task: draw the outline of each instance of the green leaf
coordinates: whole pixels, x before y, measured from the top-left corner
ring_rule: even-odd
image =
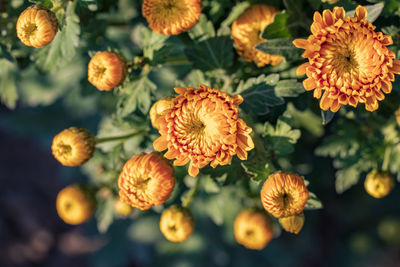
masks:
[[[329,110],[326,111],[322,110],[321,109],[321,113],[322,123],[323,125],[327,125],[330,121],[331,122],[334,117],[336,113]]]
[[[146,27],[142,26],[142,41],[144,45],[143,50],[143,56],[151,61],[152,65],[156,65],[164,62],[165,58],[170,54],[172,48],[166,43],[169,37],[165,35],[156,33],[157,32],[152,31]]]
[[[205,192],[210,193],[216,193],[220,192],[221,189],[219,184],[210,176],[208,175],[206,175],[200,178],[202,179],[201,183]]]
[[[312,210],[321,209],[323,208],[323,204],[321,202],[315,194],[311,192],[309,192],[309,199],[307,201],[304,209],[307,210]]]
[[[324,129],[321,123],[321,117],[312,112],[309,108],[303,111],[297,110],[293,104],[288,102],[287,109],[289,111],[293,118],[293,124],[297,127],[302,127],[317,137],[321,137],[324,133]]]
[[[283,12],[280,13],[275,15],[273,23],[267,26],[262,34],[262,38],[269,40],[271,39],[292,37],[288,27],[287,22],[290,14]]]
[[[10,109],[15,109],[18,98],[18,94],[16,85],[17,67],[14,63],[10,61],[5,58],[0,58],[0,99],[2,103],[6,105]]]
[[[242,106],[244,110],[253,112],[260,115],[269,113],[269,107],[280,105],[284,103],[284,100],[276,95],[274,88],[270,83],[276,82],[276,75],[272,76],[271,75],[267,76],[263,74],[256,78],[250,78],[245,82],[241,81],[238,86],[235,93],[241,94],[244,99]]]
[[[273,55],[279,55],[285,58],[288,62],[300,60],[301,58],[302,50],[295,47],[292,42],[295,39],[291,38],[277,38],[279,39],[274,39],[261,43],[256,46],[256,50],[257,49],[265,53]]]
[[[305,92],[303,85],[295,79],[289,79],[287,80],[282,80],[277,83],[275,87],[275,94],[279,97],[296,97],[301,94]]]
[[[206,16],[203,13],[197,23],[188,33],[191,39],[198,42],[204,41],[211,38],[215,37],[216,35],[214,27],[211,21],[208,21]]]
[[[101,233],[105,233],[108,229],[109,227],[112,223],[114,219],[114,211],[113,204],[114,202],[112,198],[104,199],[100,196],[96,196],[97,200],[97,204],[95,216],[97,220],[97,224],[98,230]]]
[[[356,165],[353,165],[353,166],[349,168],[345,168],[337,171],[336,174],[335,186],[337,194],[341,194],[357,183],[359,179],[360,171]]]
[[[267,164],[262,160],[251,160],[253,161],[241,162],[241,166],[242,166],[245,172],[252,180],[253,181],[257,183],[260,183],[266,180],[269,175],[270,175],[271,171],[269,167],[269,164]]]
[[[366,20],[372,23],[373,22],[379,17],[384,7],[384,3],[383,2],[373,5],[369,5],[363,6],[367,8],[368,14]],[[346,12],[346,16],[354,16],[355,12],[355,10],[350,11]]]
[[[53,5],[51,0],[29,0],[29,2],[33,3],[40,6],[48,8],[51,8]]]
[[[122,117],[127,116],[133,112],[138,108],[142,113],[146,114],[150,108],[151,104],[151,93],[155,91],[157,87],[146,75],[142,75],[144,76],[137,77],[131,81],[124,83],[121,89],[122,97],[120,97],[120,100],[117,105],[117,114]]]
[[[285,155],[290,153],[294,151],[294,144],[296,144],[301,135],[301,131],[296,129],[292,129],[291,122],[291,116],[289,112],[285,112],[283,115],[278,118],[276,126],[274,128],[269,122],[265,122],[263,136],[265,137],[267,145],[266,147],[270,150],[278,154]]]
[[[57,34],[53,41],[48,45],[42,48],[36,50],[34,57],[39,68],[45,71],[53,71],[61,67],[62,67],[73,59],[76,53],[76,49],[79,44],[79,36],[80,32],[79,19],[75,12],[77,1],[69,2],[66,13],[65,24],[62,28]]]
[[[235,20],[250,6],[250,3],[247,1],[243,1],[245,2],[238,3],[233,7],[229,15],[228,16],[221,24],[222,27],[226,27],[230,26],[233,22]]]

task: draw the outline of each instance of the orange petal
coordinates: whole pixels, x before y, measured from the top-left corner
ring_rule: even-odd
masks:
[[[174,91],[179,94],[184,94],[187,90],[187,88],[185,87],[176,87],[175,86]]]
[[[303,39],[294,39],[292,43],[298,48],[307,49],[310,45],[308,41],[309,40]]]
[[[195,177],[197,176],[199,172],[199,168],[195,167],[192,161],[189,166],[188,172],[190,176]]]
[[[358,6],[357,6],[354,17],[356,17],[359,19],[357,20],[362,20],[366,18],[368,16],[368,12],[366,8],[360,5]]]
[[[233,99],[233,103],[236,105],[240,105],[243,101],[243,97],[239,94],[237,95],[236,95],[232,97]]]
[[[393,60],[393,66],[389,69],[393,72],[397,74],[400,74],[400,60]]]
[[[343,7],[334,7],[333,12],[336,19],[344,19],[345,15],[345,11]]]
[[[386,80],[382,80],[382,91],[387,94],[389,94],[392,90],[392,84],[391,82]]]
[[[178,157],[174,162],[174,164],[173,162],[174,166],[182,166],[186,165],[189,160],[189,158],[185,157],[181,157],[183,158]]]
[[[305,90],[309,91],[314,89],[317,85],[316,81],[312,78],[308,78],[303,81],[303,85],[305,89]]]
[[[332,101],[328,96],[329,93],[327,92],[325,92],[322,97],[320,101],[320,107],[321,109],[326,111],[327,110],[330,108]]]
[[[296,71],[296,75],[300,76],[305,74],[306,72],[306,68],[310,66],[310,64],[311,63],[308,62],[304,63],[297,68]]]
[[[331,11],[329,10],[324,10],[323,13],[323,21],[326,26],[329,26],[334,24],[335,20]]]
[[[243,160],[247,160],[247,152],[242,149],[239,147],[237,147],[236,152],[237,155],[239,159]]]
[[[168,144],[167,140],[165,136],[161,136],[155,140],[153,144],[153,146],[155,150],[160,152],[168,148]]]

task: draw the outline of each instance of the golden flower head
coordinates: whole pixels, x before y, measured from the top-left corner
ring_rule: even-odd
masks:
[[[169,97],[166,97],[159,100],[155,103],[153,105],[150,110],[150,119],[152,124],[154,128],[159,129],[159,126],[157,122],[156,122],[166,111],[167,110],[173,107],[173,98]]]
[[[369,195],[370,195],[375,198],[382,198],[386,196],[391,192],[395,185],[395,182],[393,176],[389,173],[385,171],[382,171],[374,170],[369,173],[368,174],[365,180],[364,185],[365,189]]]
[[[116,199],[114,202],[114,209],[116,213],[122,216],[128,216],[132,211],[132,207],[128,204],[124,202],[119,199]]]
[[[248,210],[241,211],[234,221],[234,235],[238,243],[244,246],[249,249],[258,250],[262,250],[272,240],[273,236],[273,227],[272,220],[264,211],[260,211],[248,209]]]
[[[125,60],[119,55],[115,53],[106,51],[102,51],[95,54],[91,59],[88,66],[88,78],[89,82],[95,86],[98,90],[105,91],[109,91],[113,89],[122,83],[125,78],[127,69],[126,68]]]
[[[201,14],[202,4],[201,0],[143,0],[142,13],[146,19],[151,29],[157,33],[168,35],[176,35],[189,30],[196,24],[199,19]]]
[[[175,185],[175,180],[173,168],[169,162],[159,154],[154,153],[135,155],[126,162],[120,175],[118,181],[120,200],[131,205],[131,206],[142,210],[146,210],[150,208],[154,205],[161,205],[168,199]]]
[[[88,130],[81,128],[73,127],[64,130],[58,134],[54,137],[51,149],[54,156],[62,165],[67,166],[78,166],[83,164],[91,158],[95,149],[95,138]]]
[[[243,98],[239,94],[231,97],[224,92],[200,84],[198,89],[190,87],[178,87],[174,89],[179,95],[173,99],[173,107],[165,112],[156,122],[159,126],[160,137],[154,141],[154,148],[158,151],[162,151],[168,149],[164,156],[169,159],[177,158],[174,162],[174,166],[182,166],[191,161],[189,167],[189,174],[194,177],[199,173],[199,169],[209,164],[214,168],[218,165],[225,165],[229,164],[236,153],[241,160],[247,160],[247,152],[255,147],[250,136],[252,129],[246,125],[244,121],[238,117],[238,105],[243,102]]]
[[[366,20],[368,10],[364,7],[357,6],[354,17],[345,17],[345,10],[341,7],[334,7],[333,12],[324,9],[322,15],[318,12],[314,12],[314,21],[311,27],[312,34],[306,39],[297,39],[293,41],[294,45],[305,50],[302,56],[308,58],[307,62],[298,67],[297,75],[306,74],[308,78],[303,81],[304,89],[309,90],[314,90],[314,97],[319,99],[322,95],[320,103],[321,109],[336,112],[343,105],[351,105],[355,107],[360,103],[364,103],[366,110],[371,111],[378,109],[378,102],[385,98],[384,93],[389,94],[392,89],[392,83],[395,79],[395,73],[400,73],[400,60],[394,60],[395,54],[385,46],[393,44],[391,36],[384,35],[380,32],[374,32],[375,26]]]
[[[309,193],[304,183],[303,177],[295,174],[282,172],[277,172],[270,175],[265,182],[261,191],[261,201],[266,211],[267,211],[277,218],[286,217],[297,214],[302,212],[309,197]]]
[[[53,40],[57,33],[58,29],[58,23],[56,18],[53,12],[45,8],[33,5],[29,7],[22,12],[19,17],[17,21],[16,28],[18,38],[27,46],[31,46],[37,48],[43,47],[48,44]]]
[[[279,11],[272,7],[265,5],[254,5],[249,8],[234,21],[232,25],[232,34],[236,48],[238,54],[243,57],[244,60],[249,62],[253,61],[260,67],[264,66],[268,64],[275,65],[279,64],[284,59],[278,55],[271,55],[260,51],[255,48],[257,44],[267,41],[261,38],[260,36],[264,30],[269,24],[273,23],[275,14],[279,13]]]
[[[279,218],[279,222],[283,229],[288,232],[292,233],[297,234],[300,232],[303,227],[305,219],[305,217],[303,213],[299,214],[298,214],[287,217]]]
[[[76,185],[71,185],[64,188],[58,193],[56,201],[56,206],[57,212],[60,218],[66,223],[74,225],[80,224],[90,219],[94,212],[95,207],[93,199],[88,192],[84,190],[81,186],[74,184]]]
[[[193,216],[189,209],[178,206],[172,206],[163,211],[161,216],[160,223],[160,230],[167,240],[174,242],[182,242],[186,240],[190,236],[194,230],[195,224]]]

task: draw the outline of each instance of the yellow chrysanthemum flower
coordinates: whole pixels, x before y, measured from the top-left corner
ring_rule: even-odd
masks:
[[[95,138],[88,130],[81,128],[73,127],[64,130],[55,136],[53,140],[51,149],[54,156],[62,165],[67,166],[78,166],[83,164],[91,158],[95,149]]]
[[[125,60],[119,55],[115,53],[106,51],[102,51],[95,54],[91,59],[88,66],[88,78],[89,82],[95,86],[99,90],[104,91],[108,91],[113,89],[122,83],[125,78],[126,74],[126,67]]]
[[[303,227],[305,221],[305,217],[303,213],[299,214],[298,214],[287,217],[279,218],[279,222],[283,229],[288,232],[295,234],[298,234],[301,230]]]
[[[146,210],[150,208],[154,205],[161,205],[168,199],[175,185],[175,178],[173,168],[167,160],[160,155],[154,153],[135,155],[126,162],[120,175],[118,181],[120,200],[131,205],[131,206],[142,210]]]
[[[114,209],[116,213],[122,216],[128,216],[132,211],[132,207],[128,204],[124,202],[119,199],[116,199],[114,202]]]
[[[190,236],[194,230],[195,224],[193,216],[189,209],[178,206],[172,206],[163,211],[161,216],[160,223],[160,230],[167,240],[174,242],[182,242],[186,240]]]
[[[155,103],[153,105],[150,110],[149,115],[150,113],[150,119],[152,124],[154,128],[159,129],[159,126],[157,122],[156,122],[158,118],[160,118],[166,111],[167,110],[173,107],[173,98],[171,97],[166,97],[159,100]]]
[[[249,8],[232,23],[232,34],[236,48],[238,54],[243,57],[244,60],[249,62],[253,61],[260,67],[264,66],[268,64],[275,65],[279,64],[283,59],[280,55],[271,55],[260,51],[255,48],[255,46],[267,40],[261,38],[260,35],[269,24],[273,23],[275,14],[279,13],[279,11],[272,7],[265,5],[254,5]]]
[[[250,210],[244,210],[237,216],[234,222],[234,235],[238,243],[244,246],[249,249],[258,250],[262,250],[272,240],[273,236],[273,227],[272,220],[266,213],[262,211]]]
[[[71,185],[66,187],[59,192],[57,196],[56,202],[56,206],[57,212],[60,218],[66,223],[74,225],[80,224],[90,219],[94,212],[94,202],[91,196],[83,189],[78,185]]]
[[[30,6],[22,12],[17,21],[16,26],[17,35],[21,42],[27,46],[31,46],[37,48],[43,47],[48,44],[53,40],[57,33],[58,29],[58,23],[54,13],[47,9],[42,7],[36,6]]]
[[[155,150],[160,151],[168,149],[164,156],[169,159],[175,159],[174,166],[182,166],[191,161],[189,167],[189,174],[195,178],[199,172],[199,169],[209,164],[214,168],[218,165],[225,165],[229,164],[235,154],[242,160],[247,160],[247,152],[254,148],[254,144],[250,135],[252,129],[246,125],[244,121],[238,117],[238,105],[243,102],[243,98],[239,94],[232,97],[225,93],[217,89],[212,89],[204,85],[199,84],[199,89],[188,87],[178,87],[174,89],[179,95],[173,99],[173,108],[168,110],[156,121],[159,126],[159,131],[161,135],[153,144]]]
[[[382,198],[386,196],[391,192],[395,185],[395,182],[393,177],[390,173],[383,171],[374,170],[369,173],[368,174],[365,180],[364,185],[365,189],[369,195],[370,195],[375,198]]]
[[[267,211],[277,218],[288,217],[302,212],[309,197],[309,193],[304,183],[303,177],[291,173],[277,172],[270,175],[265,182],[261,191],[261,201],[266,211]]]
[[[142,13],[146,19],[151,29],[157,33],[168,35],[176,35],[189,30],[196,24],[199,19],[201,14],[202,4],[201,0],[143,0]]]
[[[319,99],[322,95],[320,103],[321,109],[336,112],[343,105],[351,105],[355,107],[360,103],[364,103],[366,110],[371,111],[378,109],[378,102],[385,98],[384,94],[389,94],[392,89],[392,83],[395,79],[395,74],[400,74],[400,60],[394,60],[395,55],[393,51],[389,50],[386,46],[393,44],[391,36],[384,35],[380,32],[374,32],[375,26],[366,20],[368,10],[364,7],[357,6],[354,17],[345,17],[345,10],[341,7],[334,7],[333,12],[324,9],[322,16],[319,12],[314,12],[314,21],[311,27],[312,35],[307,39],[297,39],[293,41],[294,45],[305,50],[302,56],[310,60],[297,68],[297,75],[305,74],[309,77],[302,82],[307,91],[314,90],[314,97]]]

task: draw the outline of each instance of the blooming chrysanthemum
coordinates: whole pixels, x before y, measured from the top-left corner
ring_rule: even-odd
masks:
[[[132,211],[132,207],[128,204],[124,202],[119,199],[116,199],[114,202],[114,209],[117,214],[124,216],[128,216]]]
[[[172,242],[182,242],[186,240],[190,236],[194,230],[195,224],[193,216],[189,209],[178,206],[172,206],[163,211],[161,216],[160,223],[160,230],[165,237],[167,239]]]
[[[249,249],[258,250],[262,250],[272,240],[273,236],[273,227],[272,220],[266,213],[262,211],[252,210],[244,210],[237,216],[234,222],[234,235],[238,243],[244,246]]]
[[[199,169],[209,164],[214,168],[218,165],[225,165],[229,164],[235,154],[242,160],[247,160],[247,152],[254,148],[254,144],[250,136],[252,129],[246,125],[244,121],[238,117],[238,105],[243,102],[243,98],[239,94],[231,97],[227,94],[217,89],[212,89],[204,85],[199,84],[199,89],[188,87],[179,87],[175,88],[175,92],[179,94],[173,101],[173,107],[165,112],[156,122],[160,127],[159,131],[161,135],[158,139],[154,141],[154,148],[158,151],[162,151],[168,149],[164,156],[169,159],[175,159],[174,166],[182,166],[190,161],[189,170],[189,174],[194,177],[199,173]]]
[[[298,214],[287,217],[280,218],[279,221],[280,224],[284,230],[291,233],[298,234],[301,230],[304,224],[305,218],[304,214],[302,213],[300,214]]]
[[[165,113],[165,111],[173,107],[173,98],[170,97],[166,97],[159,100],[155,103],[153,105],[151,108],[149,113],[151,122],[154,128],[159,129],[159,125],[157,123],[157,119]]]
[[[277,172],[270,175],[265,182],[261,191],[261,201],[266,211],[267,211],[277,218],[286,217],[301,213],[304,208],[309,196],[309,192],[304,183],[303,177],[291,173]]]
[[[382,198],[386,196],[391,192],[395,185],[395,182],[393,176],[389,173],[385,171],[374,170],[369,173],[368,174],[365,180],[364,185],[365,189],[369,195],[370,195],[375,198]]]
[[[94,212],[94,207],[95,207],[93,199],[88,192],[84,190],[81,186],[77,185],[71,185],[64,188],[58,193],[56,201],[56,206],[57,212],[60,218],[66,223],[74,225],[80,224],[90,219]]]
[[[58,134],[53,138],[52,147],[51,147],[53,155],[62,165],[67,166],[78,166],[83,164],[91,158],[95,149],[95,138],[88,130],[81,128],[73,127],[64,130]]]
[[[273,23],[275,14],[279,13],[279,11],[272,7],[265,5],[254,5],[249,8],[234,21],[232,25],[232,34],[236,48],[238,54],[243,57],[244,60],[249,62],[253,61],[260,67],[264,66],[268,64],[275,65],[279,64],[283,58],[278,55],[271,55],[260,51],[255,48],[257,44],[267,41],[259,36],[269,24]]]
[[[95,54],[91,59],[88,66],[88,79],[90,83],[94,85],[97,89],[107,91],[111,90],[118,86],[125,79],[126,71],[126,67],[125,60],[119,55],[115,53],[106,51],[102,51]]]
[[[53,40],[57,33],[58,29],[58,23],[54,13],[47,9],[42,7],[36,6],[30,6],[22,12],[17,21],[16,28],[18,38],[27,46],[31,46],[37,48],[39,48],[48,44]]]
[[[385,46],[393,44],[391,36],[384,35],[380,32],[374,32],[375,26],[366,20],[367,12],[365,7],[357,6],[354,17],[345,17],[345,10],[341,7],[334,7],[333,12],[324,9],[322,15],[318,12],[314,12],[314,21],[311,27],[312,34],[306,39],[297,39],[293,41],[294,45],[305,50],[302,56],[310,60],[297,68],[297,75],[305,74],[309,77],[302,82],[307,91],[314,90],[314,97],[319,99],[322,95],[320,102],[321,109],[336,112],[343,105],[351,105],[355,107],[360,103],[364,103],[366,110],[371,111],[378,109],[378,102],[384,99],[386,94],[391,92],[395,74],[400,74],[400,60],[394,60],[395,54]]]
[[[151,29],[157,33],[168,35],[176,35],[189,30],[196,24],[199,19],[201,14],[202,4],[201,0],[143,0],[142,13],[146,19]]]
[[[150,208],[154,205],[161,205],[168,199],[175,185],[175,178],[173,168],[167,160],[160,155],[154,153],[135,155],[126,162],[120,175],[118,181],[120,200],[131,205],[131,206],[142,210],[146,210]]]

